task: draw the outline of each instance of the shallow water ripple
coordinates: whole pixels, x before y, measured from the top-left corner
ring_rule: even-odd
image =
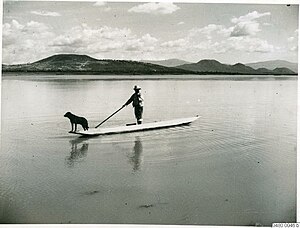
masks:
[[[27,78],[26,80],[3,80],[3,113],[0,161],[0,221],[6,223],[119,223],[176,224],[243,225],[269,225],[275,221],[285,221],[296,222],[296,135],[297,87],[294,81],[243,81],[199,80],[169,81],[143,80],[139,83],[147,95],[145,122],[173,119],[201,115],[199,119],[191,125],[159,130],[112,135],[89,138],[81,138],[69,133],[70,124],[63,114],[70,110],[87,118],[91,126],[95,126],[120,106],[132,92],[127,90],[132,87],[137,81],[81,80],[36,80]],[[117,126],[134,122],[132,108],[128,107],[106,123],[102,127]],[[19,112],[15,112],[15,107],[19,107]],[[188,94],[185,88],[190,88]]]

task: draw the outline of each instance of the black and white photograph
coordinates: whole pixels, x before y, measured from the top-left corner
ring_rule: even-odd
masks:
[[[259,226],[270,227],[274,223],[297,223],[297,121],[299,4],[294,1],[274,4],[267,2],[232,3],[151,1],[34,1],[3,0],[2,10],[1,140],[0,165],[0,224],[106,224],[228,226]]]

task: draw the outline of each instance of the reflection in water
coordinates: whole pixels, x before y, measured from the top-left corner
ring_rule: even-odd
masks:
[[[70,155],[66,157],[66,162],[69,167],[73,167],[74,165],[74,163],[87,156],[88,148],[89,144],[86,142],[85,141],[89,139],[87,138],[79,138],[81,137],[74,139],[69,141],[71,145],[71,150]],[[77,145],[80,144],[82,143],[81,147]]]
[[[133,149],[133,153],[129,155],[128,154],[129,160],[129,161],[133,166],[133,171],[135,172],[139,170],[140,170],[142,161],[142,156],[143,148],[142,143],[140,137],[136,137],[135,142]]]
[[[54,86],[54,82],[25,81],[17,80],[2,80],[2,127],[0,161],[0,223],[8,222],[13,224],[50,223],[57,223],[133,224],[161,224],[256,225],[271,226],[271,221],[281,221],[292,222],[296,221],[297,183],[297,154],[294,149],[297,145],[297,81],[250,81],[176,80],[144,80],[140,82],[144,91],[151,92],[155,87],[155,93],[148,94],[147,103],[147,118],[154,120],[186,117],[200,113],[203,117],[184,130],[173,129],[106,136],[90,138],[86,141],[66,133],[70,124],[60,116],[67,110],[72,110],[76,100],[76,112],[85,114],[95,122],[107,110],[114,110],[136,82],[131,80],[109,81],[98,80],[86,86],[76,82],[64,85],[64,80]],[[130,109],[109,122],[111,126],[123,123],[133,117]],[[106,102],[98,102],[105,93]],[[63,149],[63,156],[56,153]],[[67,161],[75,165],[69,168]],[[81,155],[85,149],[86,158]]]

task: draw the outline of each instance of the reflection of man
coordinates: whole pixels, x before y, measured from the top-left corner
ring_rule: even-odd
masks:
[[[142,143],[139,137],[136,137],[135,144],[133,148],[133,155],[128,158],[130,158],[130,162],[133,163],[133,171],[137,171],[140,170],[141,162],[141,157],[143,150]]]
[[[140,92],[141,89],[138,85],[134,86],[134,93],[129,99],[123,106],[124,107],[128,105],[132,102],[132,104],[134,108],[135,118],[136,116],[137,122],[138,124],[142,124],[143,119],[142,118],[144,102],[144,100]]]

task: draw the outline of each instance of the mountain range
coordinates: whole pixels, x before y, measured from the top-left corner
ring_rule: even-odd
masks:
[[[278,67],[272,70],[270,70],[266,68],[262,68],[254,69],[241,63],[237,63],[233,65],[225,64],[223,64],[215,60],[202,60],[198,62],[190,64],[186,64],[178,66],[176,67],[178,68],[186,70],[193,71],[199,73],[221,74],[231,74],[262,75],[266,75],[264,74],[272,75],[272,74],[276,75],[287,74],[289,75],[296,74],[295,72],[285,67]]]
[[[262,67],[255,69],[249,66],[239,63],[233,65],[223,64],[215,60],[202,60],[196,63],[188,63],[182,60],[174,59],[163,61],[164,64],[173,66],[174,67],[169,67],[151,63],[134,61],[105,59],[99,60],[86,55],[64,54],[58,54],[32,63],[13,65],[2,65],[2,72],[34,72],[39,73],[43,72],[61,74],[96,74],[101,75],[105,74],[134,75],[164,75],[168,74],[172,75],[197,74],[229,74],[252,75],[295,75],[295,72],[285,67],[276,67],[273,69],[269,69],[266,67]],[[175,63],[181,65],[174,66]]]
[[[266,61],[244,64],[251,67],[255,69],[261,68],[265,68],[270,70],[274,70],[276,68],[287,68],[295,72],[298,72],[298,64],[296,63],[286,61],[282,60],[274,60],[270,61]]]
[[[287,68],[297,73],[298,71],[298,64],[296,63],[291,62],[283,60],[273,60],[269,61],[265,61],[259,62],[249,63],[243,64],[250,67],[254,69],[265,68],[269,70],[273,70],[277,68]],[[183,60],[177,59],[166,59],[168,60],[163,60],[157,61],[151,60],[141,61],[144,62],[160,65],[168,67],[177,67],[186,64],[192,64],[192,62],[188,62]]]
[[[33,63],[13,65],[2,65],[2,72],[47,72],[67,74],[69,73],[76,74],[97,74],[101,75],[106,74],[144,74],[148,75],[155,74],[193,74],[194,72],[177,68],[167,67],[146,63],[134,61],[118,60],[111,60],[109,59],[99,60],[86,55],[64,54],[58,54],[38,61]]]

